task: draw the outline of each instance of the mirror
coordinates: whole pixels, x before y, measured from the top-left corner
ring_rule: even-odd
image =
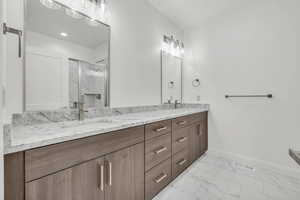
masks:
[[[182,103],[182,58],[177,57],[170,54],[162,50],[161,55],[161,63],[162,83],[161,87],[162,97],[162,103],[173,103],[177,100],[179,101],[178,102]]]
[[[109,105],[109,56],[110,34],[110,27],[107,25],[90,18],[85,15],[74,11],[60,4],[52,5],[42,4],[46,1],[34,0],[26,0],[25,33],[25,111],[32,111],[66,109],[77,109],[80,102],[84,101],[84,106],[86,109],[95,108],[101,108]]]

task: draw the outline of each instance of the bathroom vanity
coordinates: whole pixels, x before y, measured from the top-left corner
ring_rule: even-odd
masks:
[[[5,200],[52,200],[56,199],[67,200],[81,199],[92,200],[150,200],[197,159],[207,151],[208,145],[207,118],[208,109],[184,109],[166,110],[136,113],[123,118],[121,126],[120,122],[123,116],[119,115],[119,123],[113,132],[112,127],[99,131],[89,132],[88,134],[76,135],[77,139],[62,137],[59,141],[55,136],[41,139],[31,143],[24,144],[6,149],[5,162]],[[145,116],[139,120],[138,116]]]

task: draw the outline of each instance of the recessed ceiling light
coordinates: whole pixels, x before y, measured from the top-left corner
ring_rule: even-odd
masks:
[[[63,32],[61,32],[60,35],[64,37],[67,37],[69,35],[67,33]]]

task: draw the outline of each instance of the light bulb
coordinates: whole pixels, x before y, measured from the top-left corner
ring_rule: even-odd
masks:
[[[56,10],[61,8],[61,6],[52,0],[40,0],[40,3],[44,5],[46,7],[52,9],[56,9]]]

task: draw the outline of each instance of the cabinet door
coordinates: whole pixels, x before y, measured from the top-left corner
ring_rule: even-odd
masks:
[[[206,112],[202,114],[202,118],[200,124],[200,147],[201,155],[205,153],[208,149],[208,125],[207,116],[207,112]]]
[[[194,161],[201,156],[201,145],[200,128],[201,124],[202,123],[198,122],[193,124],[189,127],[190,141],[189,139],[190,143],[189,147],[190,161],[192,162]]]
[[[117,152],[110,154],[105,157],[106,162],[107,174],[107,179],[105,191],[105,200],[144,200],[144,171],[145,173],[144,164],[144,143],[141,143]]]
[[[45,177],[28,183],[26,183],[26,200],[104,200],[104,158],[99,159],[90,161],[79,165]]]

